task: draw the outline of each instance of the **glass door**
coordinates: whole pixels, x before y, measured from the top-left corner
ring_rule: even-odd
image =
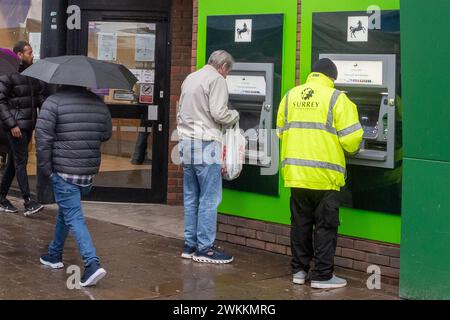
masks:
[[[113,128],[112,138],[102,145],[102,160],[100,170],[94,181],[94,187],[88,199],[104,201],[137,202],[165,202],[167,174],[167,135],[165,131],[168,128],[164,106],[169,102],[165,99],[165,91],[168,68],[166,64],[167,43],[166,38],[166,23],[143,21],[143,17],[135,20],[128,18],[126,22],[121,19],[110,19],[93,12],[86,20],[87,27],[84,33],[82,50],[90,57],[101,60],[124,65],[139,79],[132,90],[128,90],[109,88],[92,90],[108,105],[112,116]]]

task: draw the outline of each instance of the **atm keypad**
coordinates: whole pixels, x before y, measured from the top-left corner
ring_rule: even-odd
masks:
[[[371,126],[362,126],[364,132],[364,136],[362,137],[369,139],[376,139],[378,135],[378,126],[373,127]]]

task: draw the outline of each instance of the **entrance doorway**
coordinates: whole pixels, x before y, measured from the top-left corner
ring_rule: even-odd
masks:
[[[108,106],[111,113],[113,125],[113,134],[111,139],[102,145],[102,161],[99,173],[94,180],[94,188],[86,200],[129,202],[149,202],[162,203],[166,201],[167,184],[168,112],[168,78],[169,70],[167,33],[169,24],[163,18],[153,19],[134,12],[112,12],[84,11],[82,17],[82,29],[79,39],[68,37],[68,42],[73,44],[78,42],[68,54],[83,54],[93,58],[124,65],[139,79],[131,91],[111,88],[94,90]]]

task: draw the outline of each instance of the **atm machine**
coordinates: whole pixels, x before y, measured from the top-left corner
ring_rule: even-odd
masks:
[[[229,93],[229,108],[237,110],[240,116],[239,126],[243,130],[246,141],[245,164],[253,166],[268,167],[271,165],[271,133],[273,118],[273,81],[274,67],[272,63],[235,63],[232,69],[226,79]]]
[[[395,129],[396,118],[396,58],[395,54],[320,54],[319,58],[329,58],[336,64],[338,71],[338,78],[335,82],[336,89],[343,91],[357,105],[360,121],[364,131],[363,140],[361,144],[359,154],[346,160],[349,164],[390,169],[395,167]]]

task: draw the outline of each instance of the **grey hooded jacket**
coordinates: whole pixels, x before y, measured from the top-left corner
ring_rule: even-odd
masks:
[[[82,87],[67,87],[52,95],[45,101],[38,116],[35,133],[36,137],[37,162],[39,168],[45,176],[49,176],[54,172],[77,175],[93,175],[98,173],[101,160],[100,144],[112,136],[112,125],[110,112],[102,100],[96,95]]]

